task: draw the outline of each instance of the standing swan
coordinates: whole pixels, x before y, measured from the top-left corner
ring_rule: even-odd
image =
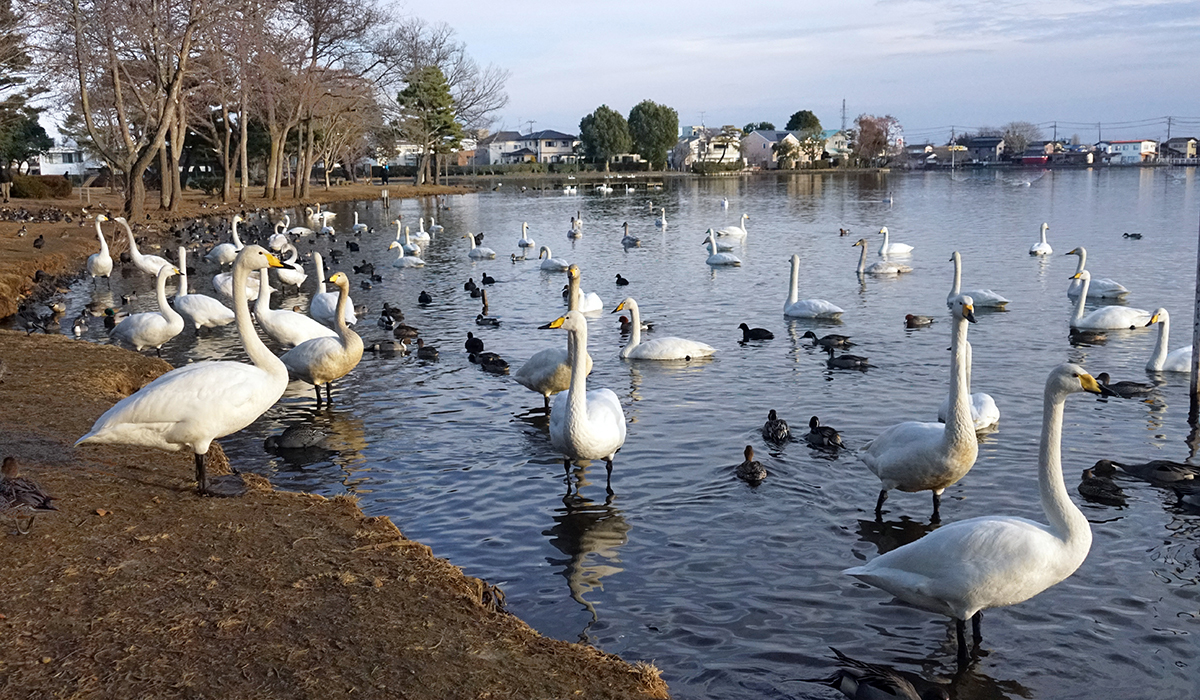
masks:
[[[236,259],[237,254],[244,246],[238,234],[237,225],[244,220],[239,215],[235,215],[231,222],[231,235],[232,243],[223,243],[215,246],[204,256],[205,260],[221,265],[230,264]]]
[[[784,316],[799,318],[816,318],[835,319],[845,312],[840,308],[825,300],[819,299],[798,300],[798,280],[800,260],[798,255],[793,254],[790,259],[791,266],[790,285],[789,295],[784,306]]]
[[[175,309],[198,333],[201,327],[213,328],[227,325],[235,321],[235,313],[215,298],[200,294],[189,293],[188,284],[186,250],[185,246],[179,246],[178,251],[180,278],[175,299]]]
[[[974,306],[982,308],[989,308],[1004,309],[1010,301],[989,289],[980,289],[960,291],[962,266],[960,253],[955,250],[950,259],[954,264],[954,280],[952,288],[947,297],[947,306],[952,308],[955,298],[961,294],[969,295],[974,301]]]
[[[165,289],[166,282],[169,277],[179,273],[178,269],[171,265],[160,267],[156,277],[156,290],[159,312],[152,312],[133,314],[127,317],[113,328],[110,334],[113,338],[134,346],[139,352],[145,347],[155,347],[161,357],[161,346],[182,331],[184,327],[184,319],[167,301]]]
[[[930,490],[933,494],[933,511],[930,522],[940,522],[940,494],[967,474],[976,460],[978,448],[975,429],[970,415],[966,368],[967,324],[975,322],[971,297],[963,295],[957,298],[953,309],[952,368],[950,387],[950,411],[945,424],[910,421],[893,425],[863,447],[858,456],[881,481],[881,489],[875,509],[876,518],[881,518],[883,505],[891,489],[912,492]]]
[[[349,301],[341,312],[337,311],[340,293],[336,292],[326,292],[325,287],[326,279],[322,256],[318,252],[313,252],[313,257],[316,269],[317,279],[317,292],[311,298],[309,304],[309,315],[317,321],[330,328],[336,328],[336,314],[340,313],[347,324],[352,325],[357,324],[357,317],[353,308],[353,302]]]
[[[842,572],[883,590],[916,607],[955,618],[960,663],[967,662],[965,620],[972,619],[976,648],[981,640],[980,625],[982,609],[1021,603],[1069,577],[1082,564],[1090,549],[1092,534],[1088,521],[1070,499],[1064,483],[1061,462],[1061,438],[1065,397],[1077,392],[1103,393],[1096,380],[1075,364],[1061,364],[1051,372],[1045,386],[1043,420],[1039,454],[1039,492],[1048,524],[1011,516],[985,516],[948,524],[909,544],[882,555],[864,565]]]
[[[129,246],[129,252],[134,265],[144,272],[150,275],[156,275],[159,269],[164,266],[171,266],[170,262],[160,256],[152,255],[143,255],[138,248],[133,232],[124,216],[113,219],[125,229]]]
[[[1147,325],[1160,324],[1157,342],[1151,357],[1146,366],[1146,371],[1153,372],[1172,372],[1191,373],[1193,345],[1184,346],[1168,353],[1169,342],[1170,320],[1168,312],[1163,308],[1157,308]]]
[[[101,229],[101,223],[109,220],[104,214],[98,214],[95,220],[96,233],[100,244],[100,251],[89,256],[87,260],[87,269],[93,280],[94,285],[96,277],[104,277],[111,288],[111,280],[110,276],[113,268],[113,260],[110,254],[108,245]]]
[[[882,227],[879,232],[885,237],[878,252],[879,256],[892,255],[904,255],[909,253],[913,250],[913,246],[902,243],[890,243],[890,235],[887,227]]]
[[[345,313],[349,300],[349,279],[344,273],[336,272],[327,280],[338,288],[338,299],[335,316],[337,337],[320,337],[305,341],[283,355],[280,359],[290,374],[306,382],[313,384],[316,392],[317,405],[321,406],[320,387],[324,383],[326,390],[326,403],[331,404],[331,385],[333,380],[340,379],[356,367],[361,360],[364,348],[361,338],[347,326]]]
[[[1040,233],[1040,241],[1032,245],[1028,253],[1033,256],[1047,256],[1053,253],[1052,247],[1047,243],[1047,237],[1048,223],[1042,223]]]
[[[570,334],[569,352],[572,371],[569,389],[556,397],[550,420],[550,435],[552,447],[564,455],[564,465],[568,470],[572,460],[604,459],[610,478],[613,458],[625,441],[626,433],[625,417],[618,396],[608,388],[587,391],[587,369],[585,359],[587,352],[587,320],[580,312],[571,310],[565,315],[541,327],[545,329],[563,328]]]
[[[875,276],[895,276],[913,271],[912,267],[884,260],[875,262],[868,266],[866,264],[868,242],[863,237],[851,246],[861,248],[860,259],[856,270],[858,275],[868,274]]]
[[[1109,278],[1092,279],[1088,292],[1088,298],[1093,299],[1122,299],[1130,292],[1124,286]],[[1064,255],[1077,255],[1079,259],[1076,273],[1082,272],[1085,268],[1087,256],[1086,248],[1079,246]],[[1074,300],[1079,294],[1083,283],[1079,280],[1073,280],[1067,291],[1068,298]]]
[[[287,367],[265,347],[255,331],[244,292],[250,271],[282,266],[278,259],[256,244],[244,248],[234,263],[234,302],[239,336],[253,364],[224,361],[197,362],[168,372],[109,409],[75,445],[88,443],[141,445],[172,451],[188,446],[194,451],[198,492],[209,493],[205,469],[205,457],[211,441],[245,428],[272,406],[284,392],[288,382]]]
[[[629,341],[619,354],[622,359],[661,360],[687,360],[711,356],[716,352],[715,348],[703,343],[676,337],[657,337],[642,344],[640,337],[641,329],[639,308],[635,300],[628,296],[610,313],[615,313],[628,309],[631,319],[631,329]]]
[[[1152,314],[1145,310],[1121,306],[1101,306],[1085,316],[1084,308],[1090,285],[1090,271],[1084,270],[1073,275],[1070,279],[1078,279],[1082,281],[1081,293],[1077,297],[1074,314],[1070,322],[1071,329],[1092,330],[1129,329],[1147,326]]]

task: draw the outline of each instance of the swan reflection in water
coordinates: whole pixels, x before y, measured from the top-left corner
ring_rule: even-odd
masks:
[[[562,575],[566,578],[571,597],[590,613],[591,618],[579,635],[580,643],[589,643],[588,632],[598,619],[595,604],[584,597],[594,590],[603,589],[603,578],[623,571],[618,550],[628,542],[628,533],[631,528],[620,511],[614,506],[615,494],[607,488],[604,503],[594,502],[581,494],[582,488],[591,483],[586,480],[586,467],[576,467],[574,473],[568,479],[566,494],[562,498],[563,507],[555,509],[554,525],[541,533],[550,538],[550,543],[567,558],[548,558],[550,564],[562,567]]]
[[[936,528],[934,524],[912,520],[906,517],[902,517],[897,521],[869,520],[859,520],[857,533],[860,541],[867,542],[875,545],[880,555],[917,540]]]

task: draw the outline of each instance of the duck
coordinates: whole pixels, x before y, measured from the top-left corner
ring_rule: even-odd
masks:
[[[542,271],[559,272],[566,271],[571,264],[560,258],[554,258],[550,249],[547,245],[540,246],[539,259],[544,258],[539,266]]]
[[[423,305],[428,305],[432,303],[433,299],[431,295],[426,291],[422,290],[418,296],[418,304]]]
[[[914,314],[906,314],[905,319],[905,324],[907,328],[919,328],[928,326],[933,324],[936,320],[934,317]]]
[[[858,456],[881,481],[881,488],[875,509],[876,517],[881,519],[883,505],[892,489],[908,492],[931,491],[933,495],[933,511],[931,522],[940,522],[940,497],[942,492],[965,476],[975,462],[978,451],[976,432],[971,418],[966,356],[967,324],[976,322],[970,296],[961,295],[955,300],[951,349],[952,367],[950,386],[950,409],[946,424],[909,421],[892,425],[858,451]]]
[[[742,331],[742,343],[752,340],[767,340],[775,338],[772,332],[763,328],[751,328],[744,322],[737,327]]]
[[[247,427],[278,401],[288,384],[288,368],[262,343],[254,329],[245,292],[250,271],[283,266],[276,257],[260,246],[246,245],[233,264],[234,309],[238,334],[252,364],[227,361],[207,361],[197,362],[169,371],[107,410],[75,444],[132,444],[173,451],[188,447],[194,452],[197,488],[202,495],[209,492],[205,460],[211,441]]]
[[[890,668],[853,659],[847,656],[835,648],[830,647],[843,667],[829,677],[817,679],[804,679],[810,682],[820,683],[836,689],[851,700],[950,700],[947,691],[939,685],[923,682],[915,678],[913,680]],[[914,680],[924,687],[920,693],[914,684]]]
[[[1183,482],[1195,482],[1200,479],[1200,468],[1188,464],[1166,460],[1154,460],[1144,463],[1122,463],[1111,460],[1102,459],[1093,464],[1092,471],[1099,476],[1113,476],[1118,469],[1129,476],[1137,478],[1157,486],[1167,486]]]
[[[1146,365],[1146,372],[1164,372],[1191,373],[1192,365],[1192,344],[1169,352],[1170,317],[1166,309],[1159,307],[1152,315],[1146,326],[1159,324],[1158,335],[1155,347],[1150,359]]]
[[[98,214],[95,219],[95,227],[100,246],[100,252],[91,254],[87,259],[87,268],[94,285],[97,277],[105,278],[107,283],[111,286],[111,274],[114,262],[110,254],[110,250],[101,228],[101,224],[109,220],[104,214]]]
[[[616,274],[616,286],[625,286],[629,285],[629,280],[625,278],[619,273]]]
[[[187,252],[185,246],[178,246],[178,253],[180,278],[174,301],[174,309],[199,333],[200,328],[214,328],[229,325],[235,321],[235,313],[216,299],[205,295],[188,293]]]
[[[436,347],[425,345],[423,338],[418,338],[417,343],[418,349],[416,354],[418,358],[430,361],[437,360],[439,357],[439,353]]]
[[[854,347],[855,343],[851,342],[849,336],[838,334],[828,334],[819,338],[811,329],[802,335],[801,340],[812,338],[812,345],[824,348],[830,348],[834,347],[841,348]]]
[[[976,289],[965,291],[960,290],[962,263],[959,251],[954,251],[950,260],[954,265],[954,279],[952,288],[947,297],[947,307],[953,306],[954,299],[961,294],[969,295],[974,301],[975,308],[991,308],[1003,310],[1011,301],[989,289]]]
[[[576,264],[572,264],[567,267],[568,279],[566,294],[569,309],[577,310],[586,315],[603,312],[604,304],[600,296],[595,292],[582,293],[581,288],[581,274],[580,269]]]
[[[276,274],[281,286],[291,286],[298,290],[303,283],[307,280],[308,276],[299,260],[299,250],[289,242],[281,250],[290,257],[283,260],[284,267],[279,269]]]
[[[1083,284],[1080,295],[1077,297],[1074,314],[1070,322],[1071,329],[1090,330],[1130,329],[1149,325],[1152,314],[1145,310],[1121,306],[1101,306],[1084,316],[1084,308],[1090,283],[1090,271],[1084,270],[1073,275],[1070,279],[1081,279]]]
[[[624,234],[620,244],[627,249],[631,247],[641,247],[641,239],[629,233],[629,226],[628,222],[624,222],[623,225]]]
[[[993,397],[983,392],[970,393],[973,361],[972,354],[972,348],[969,342],[965,345],[966,377],[966,383],[970,401],[970,413],[972,422],[977,432],[989,431],[997,425],[1000,419],[1000,412]],[[948,396],[939,407],[938,414],[938,421],[944,423],[948,417],[950,401]]]
[[[1103,475],[1097,474],[1095,469],[1087,469],[1082,472],[1081,481],[1077,488],[1078,492],[1088,501],[1105,505],[1122,507],[1127,504],[1125,493],[1116,483],[1110,475]]]
[[[19,475],[20,465],[16,457],[10,455],[5,457],[0,467],[0,514],[13,518],[19,535],[28,534],[37,515],[58,510],[52,503],[56,498],[48,494],[36,481]]]
[[[627,296],[611,313],[615,313],[628,309],[632,322],[632,327],[629,339],[618,355],[622,359],[667,361],[672,360],[689,360],[712,356],[717,350],[704,343],[676,337],[661,337],[641,342],[640,316],[638,305],[633,298]]]
[[[486,285],[491,285],[496,283],[495,279],[486,272],[481,275],[481,284]]]
[[[312,339],[324,337],[332,338],[337,337],[336,331],[308,316],[291,310],[270,308],[270,299],[272,292],[267,280],[267,275],[263,275],[260,280],[260,291],[255,301],[254,315],[258,325],[268,337],[286,348],[292,348]]]
[[[806,434],[805,439],[808,444],[813,447],[827,449],[845,447],[837,430],[829,426],[822,426],[817,416],[811,416],[809,423],[810,431]]]
[[[481,354],[472,353],[468,356],[469,361],[480,366],[482,370],[492,374],[509,375],[509,365],[504,359],[495,353],[486,352]]]
[[[320,253],[314,252],[313,259],[316,269],[317,291],[309,300],[309,315],[320,323],[331,328],[336,328],[336,317],[340,296],[340,292],[327,292],[325,288],[326,279],[323,259]],[[355,325],[358,321],[357,315],[354,309],[352,300],[348,299],[343,311],[340,312],[347,325]]]
[[[1154,385],[1129,381],[1112,382],[1108,372],[1101,372],[1095,377],[1100,384],[1117,396],[1124,398],[1134,398],[1148,395],[1153,393],[1155,388]]]
[[[469,233],[462,236],[470,241],[470,249],[468,253],[468,258],[473,260],[494,259],[496,255],[495,251],[490,248],[476,245],[476,239]]]
[[[865,238],[861,238],[851,246],[861,248],[857,270],[859,276],[866,274],[877,276],[895,276],[905,273],[912,272],[913,268],[909,266],[885,260],[875,262],[868,266],[866,263],[868,242]]]
[[[883,242],[878,252],[878,256],[895,255],[903,255],[911,253],[914,247],[910,245],[902,243],[894,243],[890,242],[890,235],[887,227],[882,227],[879,232],[884,238]]]
[[[1092,279],[1088,291],[1088,299],[1122,299],[1129,294],[1129,290],[1119,283],[1109,278]],[[1082,272],[1085,268],[1087,257],[1086,249],[1080,245],[1064,255],[1077,255],[1079,259],[1076,272]],[[1082,287],[1082,280],[1074,279],[1067,289],[1067,297],[1073,300],[1077,298]]]
[[[138,248],[131,228],[124,217],[117,217],[113,220],[125,229],[129,246],[129,253],[131,260],[136,267],[147,274],[154,276],[164,266],[174,267],[168,260],[156,255],[143,255]]]
[[[536,245],[534,241],[528,237],[528,226],[527,222],[522,222],[522,234],[517,243],[518,247],[522,249],[533,249]]]
[[[325,385],[327,404],[332,404],[331,391],[332,382],[345,376],[357,366],[362,358],[364,347],[362,340],[346,323],[345,309],[349,302],[349,278],[345,273],[335,272],[327,281],[338,288],[338,302],[334,313],[336,337],[319,337],[302,342],[280,357],[291,376],[314,385],[318,407],[321,403],[320,386]]]
[[[477,315],[475,322],[477,325],[484,326],[493,326],[493,327],[501,325],[501,321],[499,318],[487,316],[481,313]]]
[[[711,228],[703,244],[709,248],[709,255],[705,262],[711,267],[741,266],[742,262],[739,258],[731,253],[718,251],[716,240],[712,237]]]
[[[1142,233],[1135,233],[1125,232],[1123,234],[1123,238],[1135,240],[1140,240],[1144,237]]]
[[[472,332],[468,331],[465,343],[465,349],[470,353],[478,354],[484,352],[484,343],[480,338],[474,337]]]
[[[825,347],[824,350],[829,356],[826,361],[827,366],[832,369],[857,369],[864,370],[873,366],[869,362],[867,357],[850,354],[845,354],[835,357],[833,347]]]
[[[739,224],[720,228],[715,231],[716,238],[728,238],[743,239],[748,235],[748,231],[745,225],[750,218],[749,214],[743,213],[739,221]]]
[[[551,413],[549,430],[552,447],[564,457],[564,463],[568,468],[572,461],[603,459],[610,479],[615,454],[624,444],[626,437],[626,419],[618,397],[612,390],[605,388],[587,390],[588,365],[587,322],[585,315],[576,310],[569,310],[566,314],[539,328],[544,329],[563,329],[569,334],[568,349],[571,377],[568,389],[556,396]]]
[[[224,265],[231,264],[236,258],[237,254],[244,246],[238,234],[237,225],[244,220],[239,215],[235,215],[231,221],[231,242],[223,243],[214,246],[204,257],[205,260],[220,265]]]
[[[1064,364],[1053,369],[1046,382],[1038,470],[1039,491],[1048,526],[1025,518],[1006,516],[985,516],[949,523],[912,542],[843,572],[921,609],[955,618],[959,663],[965,665],[968,660],[964,621],[971,619],[976,649],[981,641],[981,612],[989,608],[1013,605],[1030,598],[1071,576],[1088,556],[1093,536],[1087,519],[1071,500],[1065,488],[1061,460],[1061,436],[1065,398],[1079,392],[1102,393],[1099,383],[1078,365]],[[965,400],[958,400],[960,418],[965,418]]]
[[[172,265],[159,268],[156,278],[156,294],[160,311],[134,314],[127,317],[113,328],[110,334],[112,338],[133,346],[139,351],[146,347],[155,347],[157,355],[161,357],[161,346],[179,334],[184,329],[184,319],[167,301],[165,286],[168,278],[179,273],[179,269]]]
[[[759,462],[754,459],[753,446],[747,445],[744,450],[744,461],[735,467],[735,473],[738,478],[751,484],[755,485],[765,480],[768,474],[764,466]]]
[[[1053,253],[1052,248],[1047,240],[1048,223],[1042,223],[1040,230],[1040,240],[1031,246],[1029,253],[1032,256],[1047,256]]]
[[[406,255],[404,249],[403,245],[394,240],[389,246],[389,250],[399,250],[398,258],[392,263],[394,267],[401,268],[421,268],[425,266],[425,261],[415,255]]]
[[[302,423],[298,423],[289,426],[278,436],[273,435],[266,438],[264,442],[264,448],[269,452],[274,452],[290,450],[302,450],[322,447],[327,437],[325,431],[313,425]]]
[[[776,443],[782,443],[790,440],[790,429],[786,421],[779,418],[775,409],[769,410],[767,419],[761,430],[764,440]]]
[[[625,335],[631,332],[632,328],[632,323],[628,317],[623,315],[618,317],[620,334]],[[653,323],[642,321],[640,323],[640,330],[648,332],[654,329]]]
[[[799,255],[793,254],[790,259],[791,266],[790,285],[789,295],[784,306],[784,316],[796,318],[811,318],[834,319],[838,318],[844,313],[843,309],[823,299],[814,299],[798,300],[798,282],[800,263]]]
[[[393,337],[399,340],[408,339],[410,340],[419,337],[419,330],[412,326],[397,322],[393,328]]]

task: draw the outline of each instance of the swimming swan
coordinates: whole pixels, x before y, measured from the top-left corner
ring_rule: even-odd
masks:
[[[399,268],[421,268],[425,266],[425,261],[421,258],[414,255],[406,255],[404,245],[394,240],[389,246],[389,251],[394,249],[399,251],[397,259],[392,262],[393,266]]]
[[[730,226],[717,229],[715,233],[717,237],[729,237],[743,239],[747,236],[748,232],[745,226],[745,222],[749,220],[749,215],[744,213],[740,220],[739,225]]]
[[[1045,386],[1043,420],[1039,453],[1039,492],[1048,524],[1011,516],[985,516],[947,524],[917,540],[844,572],[921,609],[953,617],[956,621],[959,660],[966,662],[965,620],[972,619],[976,647],[981,640],[980,628],[981,610],[1020,603],[1069,577],[1081,565],[1090,550],[1092,535],[1087,519],[1071,501],[1064,483],[1061,462],[1061,438],[1065,397],[1078,392],[1102,393],[1098,383],[1078,365],[1062,364],[1051,372]]]
[[[581,288],[581,273],[578,265],[572,264],[568,267],[568,289],[567,298],[569,310],[577,310],[584,314],[593,314],[603,312],[604,304],[600,296],[596,292],[582,293]]]
[[[947,297],[947,306],[952,307],[955,298],[961,294],[969,295],[974,301],[974,305],[979,308],[989,308],[1004,309],[1010,301],[989,289],[977,289],[964,291],[960,291],[961,281],[961,272],[962,266],[960,253],[955,250],[950,259],[954,264],[954,280],[952,288]]]
[[[129,246],[129,252],[135,266],[144,272],[152,276],[156,275],[159,269],[164,266],[173,266],[168,260],[156,255],[143,255],[138,248],[131,228],[124,216],[113,219],[125,229]]]
[[[332,328],[336,327],[335,321],[340,294],[336,292],[325,292],[325,272],[322,256],[318,252],[313,252],[317,278],[317,291],[309,300],[309,315],[316,320],[326,326]],[[354,309],[352,300],[348,300],[343,313],[343,317],[348,325],[355,325],[358,320]]]
[[[800,260],[798,255],[793,254],[790,259],[791,264],[790,287],[789,295],[784,306],[784,315],[789,317],[802,318],[819,318],[834,319],[840,317],[844,311],[840,308],[825,300],[819,299],[798,300],[798,280]]]
[[[1090,284],[1090,271],[1084,270],[1075,274],[1070,278],[1082,280],[1081,292],[1076,301],[1074,314],[1070,322],[1070,328],[1075,329],[1089,330],[1128,329],[1146,326],[1152,315],[1150,312],[1140,309],[1115,305],[1102,306],[1084,316],[1084,308]]]
[[[1048,223],[1042,223],[1040,233],[1040,241],[1032,245],[1028,253],[1033,256],[1044,256],[1053,254],[1052,248],[1047,241],[1047,237]]]
[[[726,266],[741,266],[742,262],[740,259],[731,253],[725,252],[718,252],[717,242],[712,233],[710,228],[703,245],[709,248],[709,255],[705,262],[711,267]]]
[[[244,220],[239,215],[235,215],[231,222],[231,235],[232,243],[222,243],[215,246],[204,256],[205,260],[221,265],[231,264],[236,258],[237,254],[244,246],[238,234],[237,224]]]
[[[635,300],[628,296],[610,313],[615,313],[628,309],[632,323],[630,337],[626,346],[620,351],[619,356],[623,359],[662,360],[688,360],[711,356],[716,352],[715,348],[704,343],[676,337],[657,337],[642,344],[639,308]]]
[[[539,259],[544,258],[539,266],[542,271],[559,272],[568,270],[570,264],[566,261],[560,258],[556,258],[552,257],[552,252],[548,246],[540,246]]]
[[[1109,278],[1098,278],[1091,280],[1088,292],[1088,299],[1102,299],[1109,298],[1122,300],[1130,291],[1122,285]],[[1085,269],[1087,254],[1086,249],[1081,246],[1072,250],[1064,255],[1077,255],[1079,260],[1076,272],[1080,272]],[[1067,292],[1068,297],[1073,300],[1078,296],[1083,283],[1079,280],[1073,280],[1069,286]]]
[[[337,336],[316,338],[302,342],[279,358],[287,368],[290,375],[314,385],[318,407],[321,403],[320,386],[324,383],[326,390],[326,403],[331,404],[331,383],[347,374],[357,366],[361,360],[364,348],[361,338],[349,328],[345,320],[345,310],[349,303],[349,279],[344,273],[336,272],[327,280],[338,288],[338,300],[335,315]]]
[[[544,349],[534,354],[512,375],[515,381],[529,389],[543,395],[545,409],[550,409],[549,396],[569,389],[571,380],[571,355],[574,336],[569,333],[565,347]],[[568,295],[569,311],[577,311],[582,296],[577,293]],[[584,352],[586,373],[591,374],[593,361],[585,348]],[[578,286],[578,267],[573,271],[568,267],[568,277]]]
[[[311,339],[321,337],[336,337],[337,333],[332,329],[305,315],[291,310],[270,308],[271,289],[268,284],[267,276],[263,275],[260,281],[260,292],[254,308],[254,314],[260,328],[273,340],[289,349]]]
[[[879,256],[892,255],[902,255],[910,253],[913,249],[913,246],[902,243],[890,243],[890,235],[887,227],[882,227],[879,232],[885,237],[878,252]]]
[[[972,299],[964,295],[957,298],[953,309],[952,368],[950,387],[951,408],[945,424],[910,421],[893,425],[863,447],[858,456],[881,481],[881,489],[875,510],[877,519],[882,517],[882,508],[890,490],[897,489],[907,492],[932,490],[934,507],[931,522],[940,522],[940,495],[948,487],[960,480],[973,467],[978,451],[976,432],[970,417],[966,367],[967,324],[975,322]]]
[[[175,266],[161,266],[156,276],[156,291],[159,311],[133,314],[127,317],[115,326],[110,333],[111,337],[133,346],[139,351],[146,347],[155,347],[161,357],[161,346],[182,331],[184,327],[184,318],[168,303],[165,291],[166,280],[180,271]]]
[[[527,234],[528,226],[527,222],[523,222],[522,227],[522,234],[517,243],[518,246],[523,249],[530,248],[534,248],[536,245],[535,241],[529,238]]]
[[[469,239],[470,245],[468,256],[471,260],[494,259],[496,256],[495,251],[490,248],[476,245],[474,236],[469,233],[461,237]]]
[[[1151,357],[1146,366],[1146,371],[1153,372],[1173,372],[1190,373],[1192,362],[1192,344],[1184,347],[1168,352],[1169,343],[1170,323],[1169,315],[1164,308],[1157,308],[1147,325],[1160,324],[1157,341]]]
[[[176,451],[187,445],[194,451],[197,487],[200,494],[209,491],[205,468],[205,456],[212,441],[248,426],[271,407],[282,395],[288,384],[287,368],[260,340],[253,326],[245,293],[249,271],[281,266],[280,261],[259,245],[244,247],[234,264],[234,306],[238,333],[252,364],[224,361],[196,362],[168,372],[112,407],[97,420],[90,431],[74,444],[131,444]]]
[[[96,215],[95,224],[96,232],[100,245],[100,251],[89,256],[87,260],[87,269],[94,282],[97,277],[104,277],[111,287],[111,274],[114,262],[110,254],[109,247],[101,229],[101,223],[109,220],[104,214]]]
[[[861,247],[860,257],[857,268],[857,274],[862,275],[867,274],[875,276],[896,276],[903,273],[908,273],[914,269],[909,266],[900,264],[884,260],[875,262],[868,266],[866,264],[868,242],[864,238],[851,245],[852,247]]]
[[[213,328],[227,325],[235,321],[235,313],[216,299],[205,295],[188,293],[188,285],[186,247],[180,245],[178,250],[180,278],[174,304],[176,311],[198,332],[201,327]]]

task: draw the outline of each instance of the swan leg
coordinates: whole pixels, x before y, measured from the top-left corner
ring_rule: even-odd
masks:
[[[965,666],[969,661],[969,656],[966,645],[965,632],[965,621],[955,618],[957,645],[957,659],[960,666]]]
[[[195,473],[197,484],[197,492],[202,495],[207,494],[206,459],[206,454],[200,454],[198,453],[194,455],[195,469]]]
[[[332,405],[331,392],[331,388],[332,382],[327,382],[325,386],[326,386],[326,405]]]
[[[930,519],[930,523],[940,523],[941,519],[940,516],[940,495],[937,491],[933,491],[933,512]]]
[[[611,487],[611,478],[613,467],[613,462],[611,458],[606,460],[606,491],[611,497],[614,493]]]
[[[884,503],[888,497],[888,491],[884,489],[880,491],[880,492],[875,509],[875,514],[877,519],[882,517],[882,508]]]
[[[982,641],[981,627],[982,611],[977,611],[972,617],[973,641],[977,651]]]
[[[319,407],[322,405],[322,401],[320,389],[320,385],[314,385],[316,397],[317,406]]]
[[[550,406],[549,395],[543,395],[544,397],[544,408],[548,413],[550,409]]]

